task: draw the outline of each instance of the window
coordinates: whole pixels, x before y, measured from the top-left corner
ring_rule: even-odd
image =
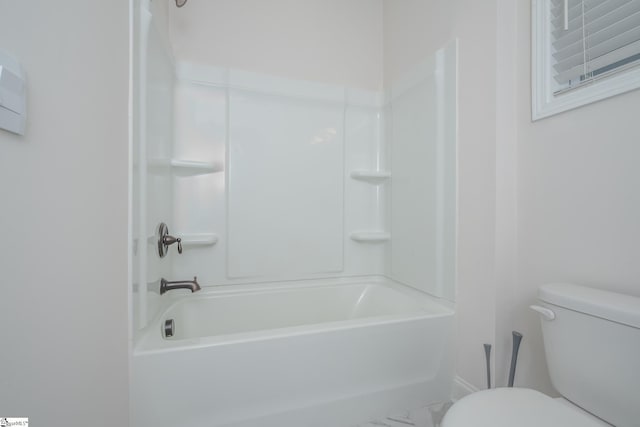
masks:
[[[536,120],[640,87],[640,0],[532,0],[532,119]]]

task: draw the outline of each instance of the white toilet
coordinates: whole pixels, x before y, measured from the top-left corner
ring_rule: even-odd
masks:
[[[482,391],[468,395],[453,405],[442,422],[442,427],[598,427],[606,426],[627,427],[640,427],[640,298],[569,284],[547,284],[539,289],[540,305],[531,307],[541,314],[545,349],[550,377],[555,388],[564,397],[555,399],[533,390],[521,388],[500,388]]]

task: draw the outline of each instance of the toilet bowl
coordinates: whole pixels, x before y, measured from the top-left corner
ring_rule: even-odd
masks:
[[[541,315],[546,359],[552,384],[563,397],[554,399],[534,390],[523,388],[499,388],[473,393],[461,399],[452,406],[442,421],[441,427],[640,427],[640,298],[569,284],[550,284],[539,287],[540,305],[531,307]]]
[[[452,406],[442,423],[440,427],[606,427],[611,427],[611,425],[591,415],[565,400],[561,399],[554,399],[534,390],[523,388],[496,388],[471,394],[462,399]]]

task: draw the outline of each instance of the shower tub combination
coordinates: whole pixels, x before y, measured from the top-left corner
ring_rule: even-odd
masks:
[[[395,412],[449,400],[453,375],[452,355],[453,309],[422,293],[381,277],[213,287],[194,294],[168,296],[167,305],[142,333],[134,349],[132,388],[133,407],[132,422],[133,426],[176,425],[192,427],[233,426],[237,427],[348,426],[389,415]],[[173,336],[164,336],[165,321],[173,319]]]

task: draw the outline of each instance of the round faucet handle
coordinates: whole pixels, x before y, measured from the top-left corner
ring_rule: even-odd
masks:
[[[165,223],[161,223],[158,228],[158,254],[162,259],[167,253],[170,245],[177,243],[178,245],[178,250],[179,254],[182,254],[182,239],[178,237],[175,237],[169,234],[169,230]]]

